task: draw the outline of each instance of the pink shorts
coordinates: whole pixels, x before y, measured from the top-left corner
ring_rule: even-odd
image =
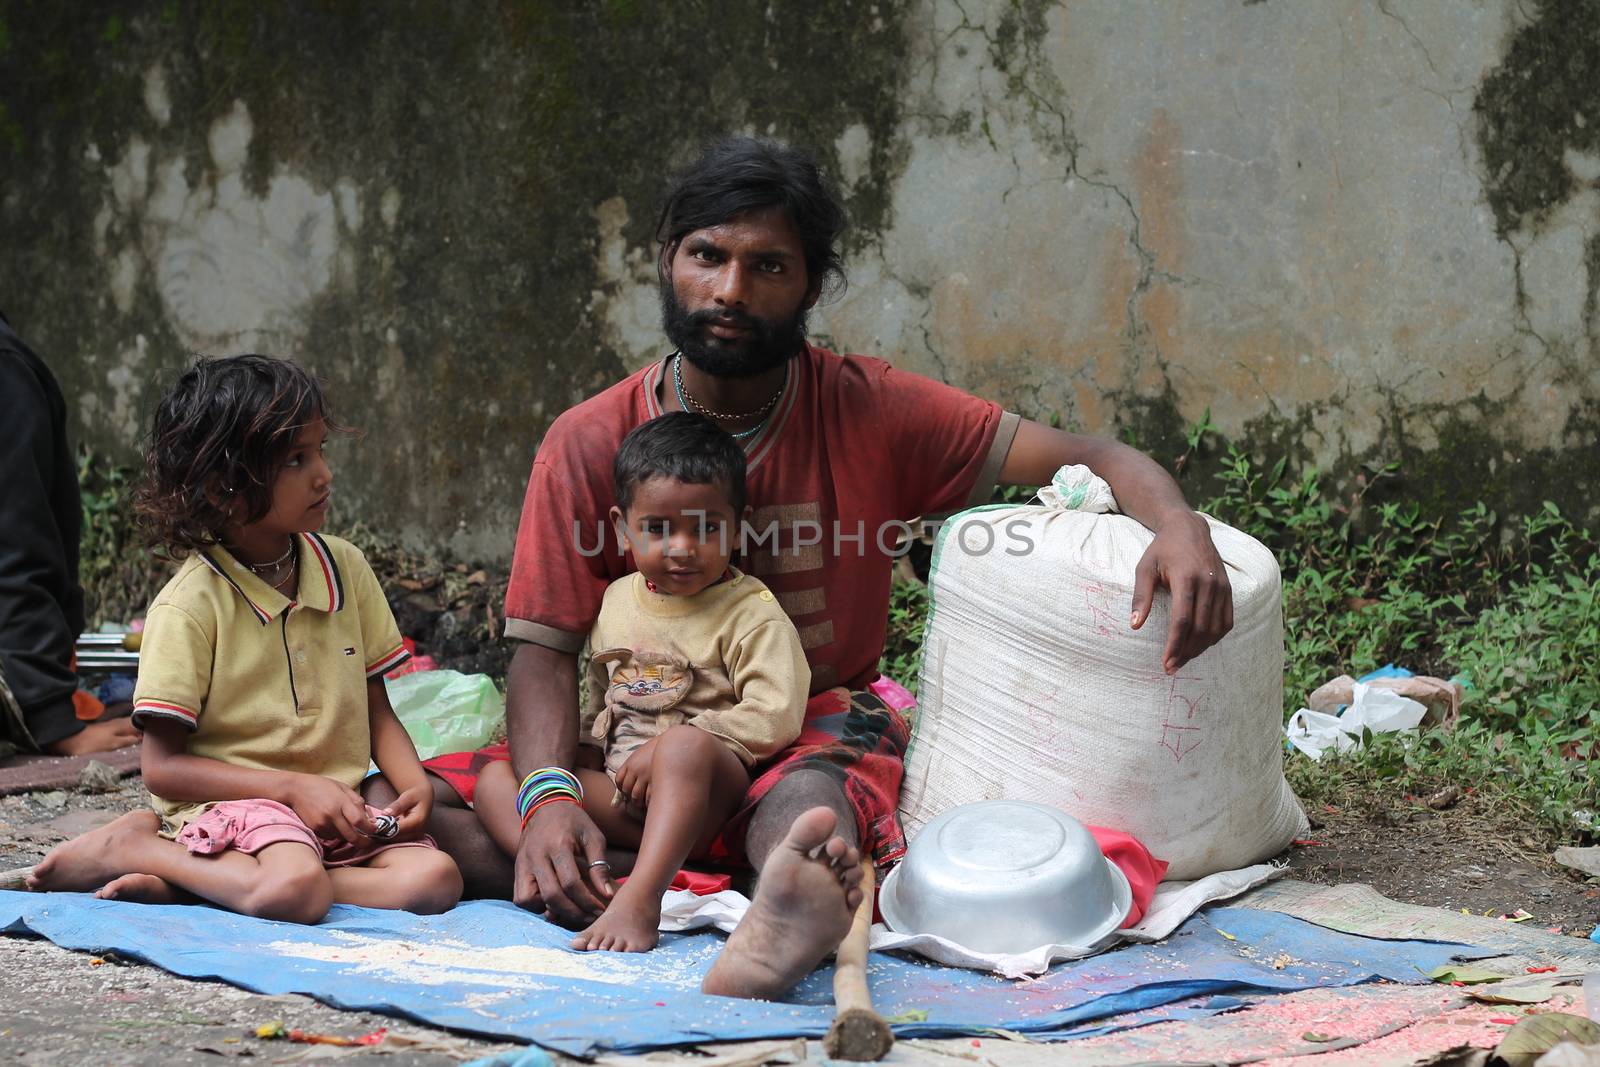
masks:
[[[437,847],[429,836],[403,841],[386,841],[375,838],[359,844],[342,841],[325,843],[287,806],[267,798],[220,802],[189,823],[178,834],[175,840],[193,854],[208,855],[231,849],[246,854],[255,854],[270,845],[285,842],[301,843],[313,849],[325,867],[330,868],[358,865],[389,849],[405,847]],[[368,814],[375,816],[380,810],[368,805]]]

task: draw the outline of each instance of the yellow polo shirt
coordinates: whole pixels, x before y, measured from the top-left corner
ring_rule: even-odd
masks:
[[[366,683],[410,658],[378,581],[358,549],[339,538],[297,534],[299,577],[294,600],[279,594],[218,545],[192,555],[158,595],[147,612],[132,717],[136,726],[157,718],[180,723],[191,730],[186,752],[246,767],[322,775],[356,788],[368,769],[371,746]],[[164,833],[173,834],[215,802],[177,802],[151,794],[152,804],[164,821]]]

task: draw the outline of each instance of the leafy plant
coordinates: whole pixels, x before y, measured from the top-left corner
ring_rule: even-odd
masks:
[[[88,449],[81,449],[76,460],[83,511],[83,524],[80,540],[79,579],[84,591],[87,625],[91,630],[106,622],[122,623],[141,614],[173,571],[170,563],[158,558],[142,541],[133,520],[132,496],[137,474],[133,469],[113,464]]]
[[[926,586],[918,581],[899,579],[892,585],[884,655],[880,663],[880,671],[915,692],[921,665],[923,637],[928,610],[929,597]]]

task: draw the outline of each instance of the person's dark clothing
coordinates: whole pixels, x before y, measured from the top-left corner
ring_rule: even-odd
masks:
[[[66,407],[60,387],[45,363],[27,347],[0,314],[0,673],[23,713],[20,725],[0,711],[8,741],[35,751],[80,731],[84,724],[77,719],[72,698],[77,683],[71,664],[76,639],[84,624],[83,594],[78,582],[81,503],[74,459],[66,434]]]

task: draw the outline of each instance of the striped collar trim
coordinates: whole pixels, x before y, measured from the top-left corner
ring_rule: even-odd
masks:
[[[812,346],[807,342],[804,351],[788,362],[783,396],[778,406],[758,433],[739,442],[745,451],[747,458],[747,472],[754,470],[769,453],[796,404],[796,394],[802,377],[795,366],[798,361],[810,357]],[[673,352],[648,368],[642,377],[647,418],[655,418],[665,413],[657,393],[666,378],[671,361],[677,353]]]
[[[295,600],[291,600],[271,587],[219,544],[198,553],[199,559],[238,594],[261,624],[265,625],[292,606],[299,605],[330,613],[342,609],[345,599],[341,573],[326,540],[314,533],[297,534],[301,541],[300,568]]]
[[[326,541],[315,532],[300,535],[309,550],[302,559],[302,568],[299,583],[300,603],[331,613],[343,609],[345,598],[341,575],[331,550]]]

